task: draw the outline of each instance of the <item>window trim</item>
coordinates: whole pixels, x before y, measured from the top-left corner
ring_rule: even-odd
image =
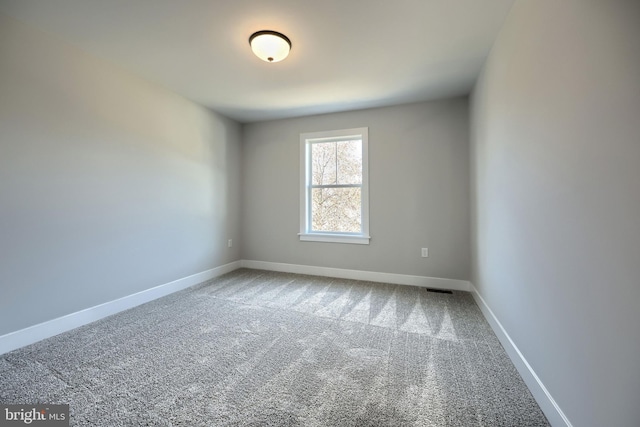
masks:
[[[298,235],[301,241],[327,242],[336,243],[361,244],[369,244],[371,238],[369,234],[369,178],[368,165],[369,161],[368,150],[368,127],[356,128],[328,131],[300,133],[300,231]],[[324,139],[328,141],[355,136],[362,139],[362,175],[361,196],[361,233],[323,232],[311,231],[311,215],[309,191],[311,154],[309,141],[317,142]]]

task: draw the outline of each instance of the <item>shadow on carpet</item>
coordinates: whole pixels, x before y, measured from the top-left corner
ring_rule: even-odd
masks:
[[[0,403],[70,403],[71,425],[123,426],[548,426],[546,419],[470,295],[462,291],[451,294],[432,293],[423,288],[241,269],[207,282],[32,345],[0,356]]]

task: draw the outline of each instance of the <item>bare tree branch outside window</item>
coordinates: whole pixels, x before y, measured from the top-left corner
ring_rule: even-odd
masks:
[[[362,140],[355,139],[346,141],[315,142],[311,144],[311,219],[312,231],[358,233],[362,232],[362,206],[361,202],[362,180]]]

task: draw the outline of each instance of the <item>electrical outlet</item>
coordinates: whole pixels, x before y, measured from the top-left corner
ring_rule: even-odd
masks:
[[[421,256],[424,257],[428,257],[428,248],[422,248],[421,251]]]
[[[231,248],[233,243],[231,238],[230,240],[229,238],[228,243],[228,248]]]

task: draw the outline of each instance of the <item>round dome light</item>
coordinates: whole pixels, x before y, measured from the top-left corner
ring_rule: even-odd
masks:
[[[250,35],[249,42],[255,55],[264,61],[269,62],[279,62],[287,57],[291,48],[291,41],[284,35],[275,31],[263,30]]]

